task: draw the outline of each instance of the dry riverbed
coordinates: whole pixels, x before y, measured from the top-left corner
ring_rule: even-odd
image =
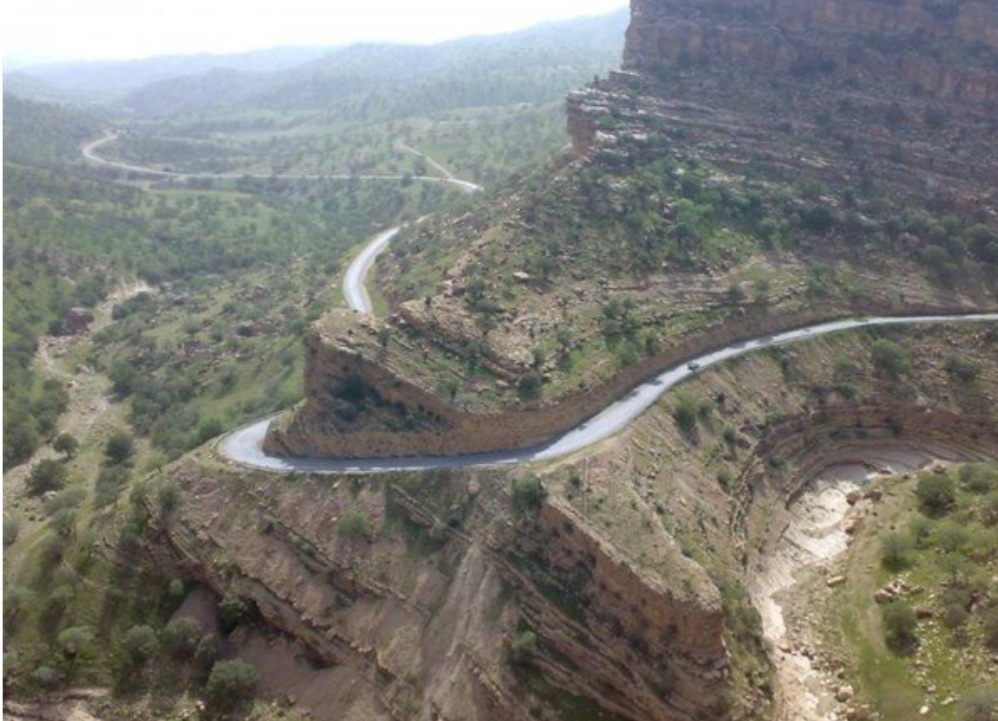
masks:
[[[762,618],[764,634],[772,649],[776,678],[777,721],[830,721],[847,717],[861,718],[867,715],[865,708],[851,706],[855,691],[841,680],[841,664],[822,647],[820,628],[824,620],[809,589],[836,587],[842,580],[832,568],[848,548],[857,510],[865,504],[875,503],[878,496],[876,486],[890,482],[890,475],[910,472],[929,464],[937,455],[952,456],[948,449],[922,449],[899,446],[863,449],[842,457],[816,474],[805,491],[788,508],[786,525],[779,541],[767,558],[750,591]]]

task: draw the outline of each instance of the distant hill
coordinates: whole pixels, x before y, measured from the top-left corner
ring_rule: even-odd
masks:
[[[23,163],[31,165],[46,166],[76,160],[79,155],[77,143],[98,133],[102,123],[92,115],[56,105],[31,101],[5,92],[3,99],[3,150],[5,163]]]
[[[628,14],[624,9],[608,15],[547,23],[509,34],[466,38],[429,46],[378,44],[360,44],[331,50],[288,48],[229,56],[167,57],[129,63],[97,63],[51,66],[20,71],[5,79],[9,87],[30,93],[57,90],[112,102],[116,109],[150,117],[228,109],[323,109],[345,114],[362,110],[366,117],[382,119],[451,107],[548,102],[620,62]]]
[[[88,100],[109,100],[153,83],[169,79],[200,74],[221,69],[235,69],[250,73],[265,73],[282,71],[311,61],[329,52],[329,47],[280,47],[271,49],[224,55],[205,54],[165,56],[129,61],[68,62],[24,68],[5,75],[4,82],[7,90],[29,97],[36,97],[40,92],[48,99],[61,95],[65,99]]]

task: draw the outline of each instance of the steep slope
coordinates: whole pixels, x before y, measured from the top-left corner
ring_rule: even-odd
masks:
[[[903,451],[956,460],[998,456],[998,370],[992,365],[998,334],[986,326],[963,329],[913,328],[880,333],[859,331],[742,358],[700,376],[653,408],[618,439],[589,455],[537,470],[548,496],[523,500],[529,477],[521,471],[450,471],[341,478],[297,476],[279,479],[220,465],[209,452],[198,453],[163,471],[162,482],[178,483],[183,500],[148,538],[162,550],[164,540],[185,573],[210,587],[220,597],[238,597],[258,610],[264,626],[296,640],[269,642],[299,670],[271,683],[270,692],[292,695],[318,718],[611,718],[671,720],[772,717],[773,689],[781,683],[766,658],[760,621],[744,590],[782,536],[791,503],[825,467]],[[895,374],[876,349],[894,343],[910,365]],[[957,348],[971,375],[955,373],[947,360]],[[238,645],[261,630],[247,627],[229,637]],[[693,425],[682,422],[680,409],[693,403]]]
[[[998,226],[993,83],[994,49],[981,39],[994,27],[993,12],[977,3],[955,3],[950,11],[907,3],[837,2],[807,13],[790,3],[692,3],[665,1],[634,3],[622,70],[569,97],[569,125],[575,152],[499,196],[488,197],[462,217],[435,219],[401,234],[377,276],[395,312],[381,328],[330,315],[310,338],[309,404],[270,444],[275,451],[340,455],[488,450],[504,443],[527,444],[582,420],[607,397],[702,347],[834,316],[995,307],[998,284]],[[916,89],[910,65],[929,47],[938,65]],[[365,387],[345,388],[347,377]]]

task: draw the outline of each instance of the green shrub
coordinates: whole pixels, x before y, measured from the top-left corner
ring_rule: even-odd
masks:
[[[918,499],[920,508],[925,515],[932,517],[939,517],[947,514],[953,507],[955,503],[955,484],[948,474],[942,473],[927,473],[920,476],[916,489],[916,495]]]
[[[122,465],[130,462],[134,453],[134,442],[131,436],[123,431],[119,430],[113,433],[106,442],[104,450],[106,459],[110,465]]]
[[[517,390],[519,397],[523,400],[538,400],[541,396],[543,382],[543,378],[539,372],[535,371],[531,371],[522,376],[517,383]]]
[[[962,485],[967,491],[977,494],[985,494],[998,487],[998,467],[993,464],[975,463],[968,463],[961,467],[959,473],[959,479]]]
[[[68,458],[72,458],[79,446],[77,439],[69,433],[64,432],[58,435],[53,443],[53,449],[57,452],[63,454]]]
[[[957,721],[998,721],[998,690],[991,688],[976,691],[963,699],[957,707],[956,715]]]
[[[57,670],[45,665],[40,665],[31,673],[31,680],[38,688],[48,691],[53,690],[59,686],[61,682],[61,676]]]
[[[993,527],[998,526],[998,490],[995,490],[983,497],[980,502],[978,508],[978,514],[981,524],[987,527]]]
[[[19,518],[11,516],[4,516],[3,521],[3,546],[5,549],[15,542],[20,532],[21,522]]]
[[[510,660],[514,665],[521,666],[528,666],[532,661],[537,649],[537,638],[535,632],[526,630],[521,633],[512,641],[510,649]]]
[[[213,634],[207,634],[200,640],[194,653],[194,661],[195,671],[198,677],[200,683],[204,683],[208,678],[212,668],[219,658],[221,654],[221,645],[218,638]]]
[[[676,404],[673,410],[672,416],[678,427],[683,434],[687,436],[691,436],[695,433],[697,426],[697,421],[698,405],[696,399],[687,393],[678,393],[676,397]]]
[[[522,515],[534,514],[540,507],[548,495],[539,478],[534,475],[528,475],[513,480],[511,492],[513,510]]]
[[[881,564],[888,570],[895,572],[911,566],[911,553],[914,544],[911,537],[905,534],[897,533],[891,533],[883,538],[881,546]]]
[[[158,500],[160,517],[165,519],[179,506],[181,499],[180,489],[174,481],[168,481],[158,489]]]
[[[229,714],[251,701],[258,676],[256,668],[246,662],[237,660],[218,661],[212,668],[204,689],[204,699],[207,710],[211,716],[221,716]]]
[[[66,467],[60,462],[50,459],[42,459],[34,467],[26,482],[29,493],[33,495],[41,495],[49,491],[61,490],[65,485],[67,477]]]
[[[913,518],[909,524],[908,531],[916,546],[922,549],[929,547],[931,538],[935,523],[924,516],[920,515]]]
[[[61,651],[66,658],[75,658],[85,651],[94,640],[94,635],[92,630],[86,627],[80,626],[63,629],[57,636],[57,643]]]
[[[368,530],[368,518],[359,512],[352,511],[344,514],[339,520],[337,524],[337,533],[339,537],[348,540],[359,540],[366,537]]]
[[[137,625],[131,627],[125,635],[125,649],[131,661],[136,664],[141,664],[156,654],[159,649],[159,640],[154,630],[146,625]]]
[[[889,378],[896,380],[910,372],[912,364],[907,352],[899,345],[887,339],[879,339],[873,343],[871,350],[872,360],[875,368]]]
[[[719,470],[716,476],[719,484],[727,492],[731,491],[734,480],[732,473],[727,468]]]
[[[171,655],[178,658],[188,657],[193,654],[202,635],[202,630],[200,624],[190,617],[178,617],[167,624],[162,633],[161,639],[164,649]]]
[[[896,653],[910,653],[918,644],[917,629],[917,619],[911,606],[903,601],[893,601],[883,607],[882,614],[885,639],[887,646]]]
[[[125,466],[119,465],[103,466],[98,473],[94,488],[94,503],[99,508],[109,505],[116,501],[129,476],[129,469]]]
[[[936,547],[945,552],[950,553],[960,551],[967,545],[970,540],[970,533],[963,524],[948,520],[939,524],[935,530],[933,536]]]
[[[984,634],[984,640],[986,645],[993,650],[998,650],[998,607],[992,607],[986,611],[982,618],[982,626]]]
[[[237,596],[226,596],[219,602],[219,615],[223,625],[226,630],[230,630],[247,618],[250,608],[246,602]]]
[[[944,604],[940,619],[947,628],[954,629],[962,627],[970,616],[969,611],[961,603],[955,602],[949,602]]]
[[[948,357],[945,363],[945,370],[952,377],[965,383],[970,383],[977,379],[981,372],[981,368],[980,364],[966,359],[961,356],[953,355]]]

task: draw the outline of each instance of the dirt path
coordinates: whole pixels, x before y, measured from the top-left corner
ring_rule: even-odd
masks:
[[[754,602],[762,617],[764,637],[772,644],[776,681],[776,721],[830,721],[838,717],[842,707],[835,697],[840,681],[825,667],[819,647],[820,641],[815,625],[822,621],[810,612],[814,610],[804,598],[795,598],[795,587],[804,573],[825,570],[848,548],[847,520],[851,506],[848,500],[849,492],[861,490],[873,477],[911,471],[931,463],[936,453],[899,447],[862,450],[861,455],[828,466],[813,479],[808,489],[788,509],[787,525],[777,545],[768,556],[750,591]]]
[[[3,705],[3,721],[99,721],[99,719],[90,713],[87,707],[88,702],[107,696],[107,691],[102,689],[72,689],[62,694],[57,694],[43,701],[21,702],[5,701]]]
[[[73,336],[45,336],[39,339],[37,354],[38,363],[46,374],[63,382],[69,396],[69,405],[58,420],[58,431],[70,433],[83,445],[102,419],[113,409],[110,400],[111,385],[107,377],[86,366],[74,364],[70,355],[80,343],[86,342],[89,334],[106,326],[112,321],[111,314],[114,305],[141,292],[153,292],[152,287],[140,282],[123,286],[114,291],[94,311],[94,319],[88,334]],[[3,493],[5,506],[9,504],[39,459],[60,457],[49,444],[40,445],[31,459],[7,472],[3,479]]]

